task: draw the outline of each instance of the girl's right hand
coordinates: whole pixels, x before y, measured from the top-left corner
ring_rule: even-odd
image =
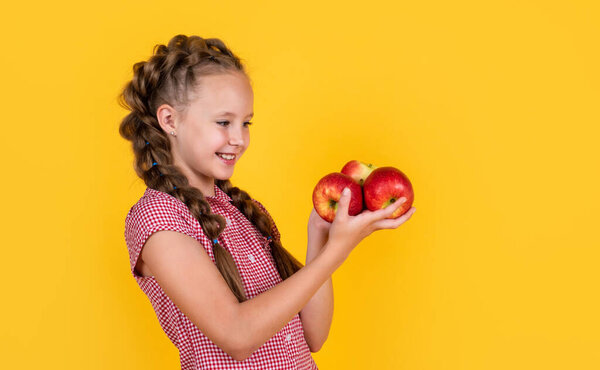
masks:
[[[405,213],[401,216],[395,219],[385,219],[393,214],[407,199],[403,197],[385,208],[375,211],[366,210],[355,216],[350,216],[348,213],[350,198],[351,198],[349,189],[347,194],[343,192],[339,201],[334,221],[333,221],[329,230],[329,241],[328,243],[343,260],[347,258],[352,250],[366,237],[375,231],[385,229],[395,229],[408,220],[415,212],[416,208],[412,207]]]

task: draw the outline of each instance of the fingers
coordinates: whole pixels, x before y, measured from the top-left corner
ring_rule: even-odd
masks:
[[[402,197],[390,205],[383,209],[386,211],[385,216],[385,217],[389,217],[390,216],[399,208],[406,202],[407,198],[406,197]]]
[[[375,222],[382,219],[385,219],[393,214],[397,209],[401,207],[403,203],[407,200],[405,197],[400,197],[397,201],[386,207],[385,208],[374,211],[371,214],[371,222]]]
[[[351,193],[349,189],[345,187],[338,202],[338,206],[336,212],[336,218],[341,216],[344,217],[348,217],[348,213],[349,205],[351,197]]]
[[[375,230],[386,229],[394,229],[398,227],[408,220],[415,213],[416,209],[415,207],[411,207],[408,211],[401,216],[395,219],[383,219],[375,222],[373,225],[375,228]]]

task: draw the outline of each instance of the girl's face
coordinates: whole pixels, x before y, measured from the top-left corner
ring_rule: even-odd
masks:
[[[206,196],[214,196],[214,179],[222,180],[229,179],[233,174],[235,165],[249,146],[250,138],[250,120],[253,115],[253,92],[247,77],[240,73],[230,73],[203,77],[199,91],[195,91],[184,117],[167,105],[159,107],[157,115],[171,142],[173,158],[175,163],[183,172],[192,186],[196,187]],[[232,160],[223,159],[217,153],[234,155]],[[170,131],[175,131],[175,136],[171,135]]]

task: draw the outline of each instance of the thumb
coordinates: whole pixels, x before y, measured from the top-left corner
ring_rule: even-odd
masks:
[[[338,208],[337,206],[336,216],[341,214],[342,215],[347,216],[348,214],[349,204],[351,196],[351,192],[349,188],[345,187],[342,192],[341,196],[338,202]]]

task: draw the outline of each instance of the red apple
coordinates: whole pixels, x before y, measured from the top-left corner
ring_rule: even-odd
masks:
[[[362,186],[365,180],[374,169],[379,168],[372,164],[368,164],[357,160],[353,160],[346,163],[340,172],[354,178],[352,179]]]
[[[348,187],[351,192],[351,196],[348,210],[348,214],[353,216],[359,213],[363,210],[363,205],[362,188],[350,176],[340,173],[330,173],[319,180],[313,191],[313,204],[316,211],[320,217],[329,222],[333,222],[338,206],[339,199],[344,188]]]
[[[411,208],[414,198],[413,188],[407,176],[401,171],[396,168],[387,166],[389,167],[380,167],[372,171],[363,184],[364,199],[366,208],[371,211],[375,211],[387,207],[403,196],[406,200],[392,215],[386,218],[394,219],[399,217]]]

